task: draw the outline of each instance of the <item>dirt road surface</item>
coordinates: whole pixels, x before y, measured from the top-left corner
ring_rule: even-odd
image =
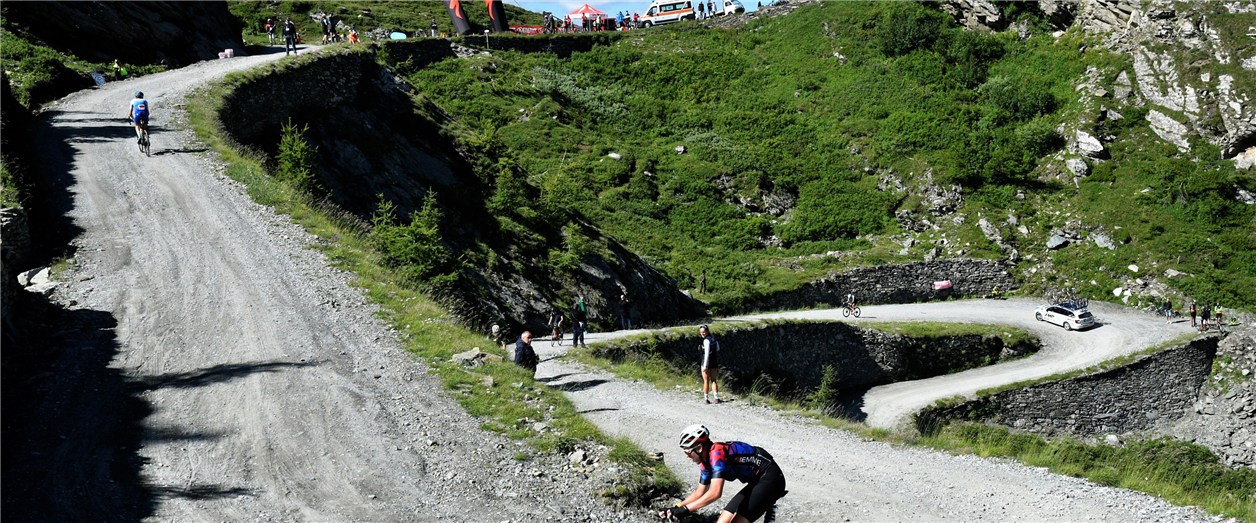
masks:
[[[76,230],[74,263],[53,299],[65,307],[65,332],[47,337],[58,356],[46,372],[32,379],[34,421],[18,442],[5,437],[5,516],[8,521],[540,521],[592,514],[602,521],[623,518],[597,500],[595,485],[559,483],[542,457],[521,462],[512,459],[522,444],[485,431],[450,398],[424,366],[404,352],[347,273],[330,268],[322,253],[307,248],[317,241],[286,218],[252,202],[180,125],[177,106],[193,86],[282,57],[270,55],[212,61],[77,93],[53,106],[36,138],[38,151],[65,190],[65,219]],[[151,158],[139,154],[133,130],[123,120],[134,91],[142,89],[153,107]]]
[[[1208,521],[1208,517],[1197,508],[1175,506],[1143,493],[1101,486],[1005,460],[950,455],[919,448],[897,448],[884,443],[865,441],[850,433],[826,428],[813,420],[735,401],[718,405],[704,405],[700,391],[658,391],[646,383],[625,382],[609,374],[558,359],[565,349],[538,343],[544,361],[537,377],[565,390],[584,415],[608,433],[628,437],[648,451],[664,451],[667,463],[694,487],[698,471],[675,446],[680,429],[692,423],[704,423],[718,440],[742,440],[769,450],[785,471],[790,493],[780,504],[783,521]],[[1071,332],[1033,319],[1034,302],[1029,300],[969,301],[864,307],[862,321],[955,321],[1005,324],[1026,328],[1040,337],[1045,345],[1037,355],[1000,365],[940,377],[873,388],[865,397],[865,410],[873,426],[897,427],[910,412],[935,400],[998,385],[1088,366],[1190,332],[1183,324],[1167,325],[1162,319],[1122,307],[1096,303],[1094,311],[1107,324],[1086,332]],[[840,310],[819,310],[745,316],[721,321],[734,321],[773,318],[840,320]],[[644,331],[619,331],[589,335],[589,342],[606,340]]]

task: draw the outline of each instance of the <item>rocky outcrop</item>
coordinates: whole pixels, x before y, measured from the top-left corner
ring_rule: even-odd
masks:
[[[173,66],[185,65],[196,61],[216,58],[218,53],[228,48],[235,49],[236,54],[242,54],[244,49],[239,22],[229,13],[226,2],[218,1],[195,2],[82,2],[48,1],[44,2],[14,2],[5,4],[5,18],[28,29],[31,34],[57,49],[90,61],[103,62],[119,59],[123,62],[141,64],[164,62]]]
[[[1009,345],[999,336],[970,335],[911,337],[858,327],[843,322],[780,322],[764,324],[752,324],[721,329],[717,337],[720,344],[719,358],[722,378],[748,385],[762,375],[768,375],[780,388],[779,393],[813,389],[820,385],[826,367],[832,367],[840,390],[852,390],[900,381],[921,379],[987,365],[1036,352],[1039,348],[1036,342],[1025,342]],[[699,339],[696,328],[675,329],[641,338],[594,346],[598,356],[612,359],[661,357],[680,367],[688,367],[697,362]]]
[[[1237,330],[1225,337],[1218,345],[1212,376],[1202,388],[1195,402],[1184,417],[1166,431],[1169,435],[1205,446],[1223,459],[1229,466],[1256,468],[1256,401],[1256,388],[1253,381],[1256,370],[1256,328],[1249,326]]]
[[[382,196],[397,207],[397,216],[406,218],[434,193],[443,213],[442,236],[455,258],[463,259],[457,282],[434,293],[454,315],[475,325],[501,324],[513,333],[526,328],[541,330],[552,307],[567,307],[581,296],[589,307],[590,322],[605,327],[617,323],[622,312],[615,306],[621,293],[629,295],[636,323],[662,323],[703,315],[702,305],[677,289],[676,282],[575,216],[561,216],[548,223],[512,221],[506,230],[501,217],[488,210],[486,203],[494,188],[474,173],[471,153],[442,133],[443,111],[412,96],[413,86],[375,62],[374,54],[358,49],[316,53],[268,66],[231,85],[218,114],[220,125],[236,142],[274,154],[279,142],[281,125],[289,121],[310,127],[305,137],[317,148],[321,178],[333,202],[361,222],[369,221]],[[583,256],[570,273],[555,271],[546,246],[560,245],[574,232],[600,247]],[[449,42],[434,40],[429,44],[401,47],[424,59],[407,61],[412,65],[444,56]]]
[[[860,304],[909,303],[956,297],[975,297],[987,294],[996,287],[1005,291],[1016,288],[1017,284],[1004,263],[990,260],[959,259],[927,261],[848,269],[805,284],[800,289],[775,294],[748,305],[747,310],[783,310],[823,306],[835,307],[842,304],[847,293],[853,292]],[[949,281],[952,287],[934,291],[934,282]]]
[[[1140,357],[1129,363],[1112,369],[1087,375],[1007,390],[945,408],[931,408],[927,412],[945,419],[964,419],[1002,424],[1017,430],[1047,435],[1090,436],[1109,434],[1139,433],[1167,427],[1193,409],[1200,389],[1209,376],[1218,341],[1217,337],[1206,337],[1160,352]]]
[[[30,236],[25,212],[18,207],[0,207],[0,344],[13,343],[16,335],[13,320],[18,300],[18,275],[30,250]],[[9,174],[11,187],[2,188],[15,191],[19,198],[28,192],[23,185],[26,178],[22,159],[19,155],[21,148],[14,140],[25,135],[26,113],[9,91],[9,78],[0,71],[0,163]]]

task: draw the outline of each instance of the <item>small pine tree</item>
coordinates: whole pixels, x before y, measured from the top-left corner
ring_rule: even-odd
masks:
[[[298,189],[304,192],[318,194],[325,192],[319,181],[317,158],[317,148],[310,145],[304,136],[308,129],[308,125],[301,127],[295,126],[289,117],[288,123],[283,126],[276,173],[277,178],[293,183]]]

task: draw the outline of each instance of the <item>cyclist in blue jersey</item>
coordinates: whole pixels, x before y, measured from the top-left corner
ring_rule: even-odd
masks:
[[[137,135],[137,142],[143,141],[142,130],[147,127],[149,116],[149,104],[144,98],[144,92],[138,91],[134,93],[134,98],[131,104],[129,118],[134,125]]]
[[[680,445],[688,457],[700,466],[699,487],[674,508],[658,513],[660,519],[671,520],[687,515],[720,499],[726,481],[738,480],[747,484],[725,507],[718,520],[719,523],[747,523],[755,521],[766,514],[765,523],[772,523],[775,519],[775,503],[786,494],[786,482],[782,472],[771,456],[764,449],[741,442],[712,442],[707,427],[692,424],[681,433]]]

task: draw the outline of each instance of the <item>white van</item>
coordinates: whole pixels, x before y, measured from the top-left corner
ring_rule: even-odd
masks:
[[[715,0],[717,5],[718,6],[721,2],[724,6],[722,7],[716,7],[713,13],[714,16],[720,16],[743,13],[746,10],[739,0]]]
[[[696,12],[693,5],[693,0],[654,0],[645,14],[641,18],[641,26],[649,27],[677,22],[684,20],[696,20]]]

